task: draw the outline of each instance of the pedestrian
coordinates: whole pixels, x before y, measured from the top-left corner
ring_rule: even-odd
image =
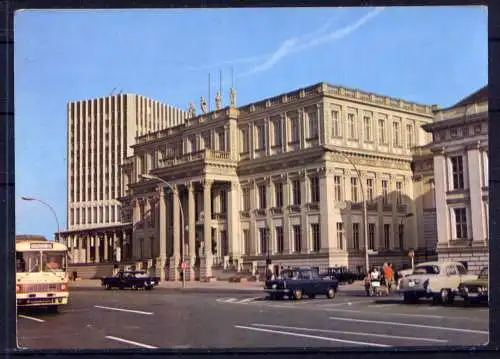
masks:
[[[384,266],[384,270],[383,268],[385,281],[387,287],[388,293],[391,293],[392,287],[392,285],[394,281],[394,272],[391,263],[385,263]]]

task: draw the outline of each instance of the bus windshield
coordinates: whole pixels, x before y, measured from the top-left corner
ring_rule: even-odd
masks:
[[[41,261],[40,252],[30,251],[25,252],[16,252],[16,272],[18,273],[29,272],[27,273],[40,272],[40,263]]]
[[[66,269],[66,252],[62,251],[53,251],[49,252],[42,252],[42,263],[44,272],[64,272]]]

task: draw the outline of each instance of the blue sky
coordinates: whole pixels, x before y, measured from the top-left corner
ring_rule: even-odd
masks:
[[[211,9],[72,11],[20,11],[15,17],[16,196],[16,233],[42,234],[51,238],[56,229],[55,220],[48,209],[39,204],[20,200],[20,195],[32,196],[45,200],[56,209],[62,228],[66,228],[66,107],[68,101],[109,95],[113,89],[140,94],[183,108],[192,100],[198,107],[199,97],[208,93],[208,72],[213,73],[214,85],[218,87],[219,70],[223,70],[224,100],[231,82],[231,63],[234,67],[235,83],[240,105],[322,81],[365,90],[421,103],[449,106],[487,83],[487,12],[481,7],[402,7],[382,9],[368,8]]]

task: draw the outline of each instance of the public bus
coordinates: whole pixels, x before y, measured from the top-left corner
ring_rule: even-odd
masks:
[[[60,243],[48,240],[42,236],[21,235],[16,237],[16,298],[18,307],[24,307],[45,306],[50,312],[57,312],[60,305],[67,305],[69,298],[69,290],[68,286],[69,276],[67,271],[68,255],[68,250],[66,246]]]

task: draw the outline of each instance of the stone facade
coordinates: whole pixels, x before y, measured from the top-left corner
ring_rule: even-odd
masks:
[[[483,267],[488,265],[488,105],[487,86],[450,108],[435,112],[435,122],[422,127],[433,135],[433,141],[428,147],[433,153],[438,242],[437,247],[439,259],[451,259],[463,261],[471,271],[477,273]]]
[[[388,259],[397,265],[408,263],[407,253],[409,249],[432,249],[435,241],[432,230],[425,232],[425,226],[433,226],[434,201],[430,200],[432,169],[428,168],[429,153],[414,157],[416,149],[429,143],[432,138],[421,127],[433,121],[432,107],[321,83],[237,108],[235,103],[215,111],[195,116],[193,110],[182,125],[138,137],[132,153],[122,165],[124,195],[121,199],[123,222],[133,225],[132,254],[134,260],[154,258],[158,268],[174,280],[179,278],[179,263],[183,260],[188,263],[187,276],[210,277],[213,267],[255,270],[264,266],[268,257],[274,265],[308,265],[322,268],[335,265],[346,265],[355,270],[365,268],[365,244],[363,212],[363,202],[366,197],[368,214],[367,238],[371,264],[378,264]],[[424,181],[416,187],[415,181]]]

